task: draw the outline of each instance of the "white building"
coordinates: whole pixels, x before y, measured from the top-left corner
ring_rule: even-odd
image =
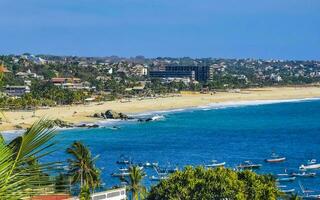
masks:
[[[113,189],[102,192],[95,193],[90,195],[91,198],[89,199],[94,200],[126,200],[127,198],[126,192],[126,188],[119,188],[117,189]],[[68,200],[79,200],[78,196],[70,199]]]

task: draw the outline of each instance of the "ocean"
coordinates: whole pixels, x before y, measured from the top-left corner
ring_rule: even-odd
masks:
[[[119,165],[115,163],[123,155],[130,158],[134,163],[159,162],[160,166],[173,168],[177,166],[181,169],[188,165],[195,166],[209,164],[211,160],[226,161],[226,167],[234,168],[242,162],[247,160],[264,165],[255,172],[277,174],[282,173],[286,170],[290,172],[297,172],[301,164],[305,164],[307,160],[314,159],[320,160],[320,99],[309,99],[308,100],[272,101],[262,101],[215,104],[191,109],[182,109],[170,111],[144,113],[138,117],[157,116],[157,120],[143,123],[135,121],[124,121],[100,122],[105,128],[60,130],[57,138],[59,150],[45,159],[49,161],[56,160],[65,160],[69,157],[65,152],[66,148],[71,145],[73,141],[80,140],[88,146],[94,155],[99,155],[97,165],[101,170],[104,187],[110,187],[121,184],[119,179],[112,177],[111,173],[118,172]],[[298,178],[293,182],[280,184],[287,185],[287,189],[295,188],[299,192],[299,181],[305,188],[320,191],[320,170],[315,178]],[[288,158],[285,162],[272,164],[263,161],[270,156],[273,151]],[[149,176],[156,175],[154,169],[146,169],[147,176],[144,181],[145,185],[150,186],[157,183],[149,180]],[[118,129],[110,128],[114,126]]]

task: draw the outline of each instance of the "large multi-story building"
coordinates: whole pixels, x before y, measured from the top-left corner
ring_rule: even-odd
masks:
[[[179,65],[169,65],[162,68],[165,70],[160,70],[150,71],[150,77],[153,78],[190,78],[190,80],[195,80],[201,82],[205,82],[210,81],[213,75],[213,68],[210,66],[195,66],[183,65],[185,66]]]

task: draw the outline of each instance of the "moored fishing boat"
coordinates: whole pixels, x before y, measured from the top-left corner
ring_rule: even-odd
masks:
[[[302,170],[307,170],[320,169],[320,164],[315,161],[317,160],[313,159],[309,161],[308,162],[305,166],[304,164],[300,165],[299,169]]]
[[[211,164],[205,165],[205,167],[211,168],[218,167],[222,167],[227,163],[225,162],[220,162],[220,163],[216,160],[212,160]]]
[[[146,161],[148,162],[146,162],[142,165],[147,168],[154,167],[158,166],[158,162],[153,162],[153,163]]]
[[[121,159],[115,162],[118,164],[122,164],[127,165],[128,164],[132,164],[132,163],[129,158],[128,158],[123,155],[121,155],[120,158]]]
[[[130,173],[128,172],[122,172],[118,173],[112,173],[111,176],[116,177],[125,177],[130,175]]]
[[[284,189],[279,191],[282,191],[280,192],[287,194],[294,193],[295,191],[295,189]]]
[[[237,169],[243,170],[248,169],[258,169],[263,166],[260,164],[255,164],[250,161],[245,161],[245,162],[240,164],[240,165],[237,166]]]
[[[286,157],[280,156],[274,153],[272,153],[271,157],[264,160],[267,162],[272,163],[277,163],[282,162],[286,160]]]
[[[316,173],[312,172],[304,172],[300,173],[292,173],[291,176],[298,177],[315,177],[316,175]]]
[[[279,182],[291,182],[295,180],[297,178],[295,177],[286,177],[282,178],[277,178],[276,181]]]
[[[152,181],[157,181],[164,180],[168,178],[168,176],[151,176],[149,179]]]

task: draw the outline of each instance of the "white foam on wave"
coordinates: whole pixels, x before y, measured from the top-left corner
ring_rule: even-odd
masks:
[[[305,98],[301,99],[295,99],[277,100],[260,100],[242,101],[234,101],[217,103],[213,103],[203,106],[199,106],[194,109],[206,110],[219,109],[237,107],[251,106],[262,105],[274,104],[287,103],[291,103],[305,101],[309,101],[320,100],[320,98]]]

